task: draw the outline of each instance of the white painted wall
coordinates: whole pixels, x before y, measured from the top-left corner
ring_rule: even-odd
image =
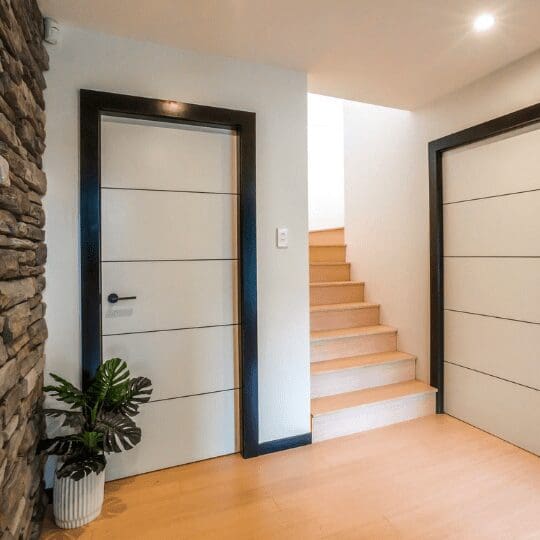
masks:
[[[308,182],[309,204],[309,230],[318,230],[328,228],[343,227],[344,223],[344,144],[343,121],[343,100],[314,94],[308,94]]]
[[[353,279],[366,280],[366,299],[381,302],[382,322],[394,325],[399,329],[399,347],[418,356],[417,377],[425,381],[429,380],[429,214],[427,145],[429,141],[540,101],[540,51],[420,110],[409,112],[378,107],[347,101],[344,107],[345,156],[345,222],[348,257],[352,265]]]
[[[47,345],[47,369],[75,381],[80,380],[80,321],[78,189],[78,89],[83,88],[116,92],[252,111],[257,113],[257,180],[259,393],[260,442],[306,433],[310,430],[309,404],[308,277],[307,229],[308,225],[307,187],[307,102],[306,77],[304,73],[189,52],[63,26],[61,44],[50,48],[51,68],[47,75],[47,147],[44,162],[49,181],[49,190],[46,198],[48,258],[46,301],[48,305],[47,319],[50,336]],[[275,228],[279,226],[289,227],[289,250],[275,248]]]

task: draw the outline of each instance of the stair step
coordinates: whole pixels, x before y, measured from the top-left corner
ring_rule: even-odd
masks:
[[[383,352],[394,351],[397,349],[397,329],[383,325],[368,326],[333,330],[315,331],[311,332],[311,362],[318,362],[338,358],[342,358]]]
[[[380,353],[328,360],[311,364],[311,397],[314,398],[349,392],[412,380],[415,376],[415,362],[416,358],[412,355],[398,351]]]
[[[325,397],[316,398],[311,400],[312,423],[312,433],[314,442],[368,430],[435,413],[435,399],[436,389],[418,380],[393,384]]]
[[[334,245],[314,246],[309,246],[309,259],[310,263],[319,262],[345,262],[346,258],[346,244],[332,244]]]
[[[311,400],[311,412],[314,417],[342,410],[371,404],[391,401],[405,397],[427,393],[436,393],[436,389],[421,381],[417,380],[413,380],[394,384],[352,392],[319,398]]]
[[[328,304],[332,304],[356,302],[363,302],[364,296],[364,283],[355,281],[338,281],[334,282],[319,282],[310,284],[310,306]]]
[[[338,228],[335,228],[318,230],[309,232],[309,245],[323,245],[344,244],[344,230],[343,226]]]
[[[375,365],[380,365],[409,360],[416,360],[415,356],[405,352],[397,351],[386,352],[362,355],[342,358],[338,358],[311,364],[311,374],[315,375],[334,372],[362,367],[367,367]]]
[[[310,263],[310,283],[318,282],[341,281],[350,281],[350,263],[328,262]]]
[[[379,304],[363,302],[348,302],[350,303],[328,304],[323,304],[310,307],[310,329],[313,331],[377,325],[379,324]]]
[[[358,327],[339,329],[320,331],[314,331],[310,332],[311,344],[322,341],[337,340],[341,339],[345,340],[352,337],[367,336],[377,334],[395,334],[398,330],[393,327],[385,325],[371,325],[373,326]]]

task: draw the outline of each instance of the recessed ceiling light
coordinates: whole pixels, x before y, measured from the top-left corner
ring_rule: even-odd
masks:
[[[483,32],[489,29],[494,26],[495,20],[492,14],[482,14],[476,17],[474,21],[474,29],[478,32]]]

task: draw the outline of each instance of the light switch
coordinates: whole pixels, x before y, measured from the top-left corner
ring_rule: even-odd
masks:
[[[286,228],[277,228],[277,235],[276,233],[277,241],[277,247],[280,248],[288,248],[288,229]]]

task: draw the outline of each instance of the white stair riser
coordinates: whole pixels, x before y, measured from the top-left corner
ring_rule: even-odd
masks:
[[[309,260],[311,263],[316,262],[345,262],[346,256],[346,246],[310,246],[309,251]]]
[[[368,307],[355,309],[347,309],[327,311],[315,311],[310,314],[310,327],[311,331],[319,331],[377,325],[379,324],[379,306]]]
[[[312,432],[313,442],[319,442],[324,440],[369,430],[433,414],[435,413],[435,393],[422,394],[404,397],[390,401],[375,403],[347,409],[342,409],[338,411],[314,417],[312,423]]]
[[[366,354],[376,353],[396,350],[397,346],[397,332],[389,332],[387,333],[378,333],[342,338],[323,340],[311,343],[311,362],[316,362],[338,358],[342,358]]]
[[[364,297],[364,284],[355,284],[353,285],[335,285],[319,287],[315,286],[310,286],[310,306],[355,302],[362,302]]]
[[[325,373],[321,373],[311,376],[311,397],[314,398],[366,389],[415,379],[415,360],[412,358],[399,361],[354,368],[346,369]]]
[[[342,281],[350,281],[350,266],[347,264],[336,264],[334,265],[310,266],[310,283],[319,282]]]

